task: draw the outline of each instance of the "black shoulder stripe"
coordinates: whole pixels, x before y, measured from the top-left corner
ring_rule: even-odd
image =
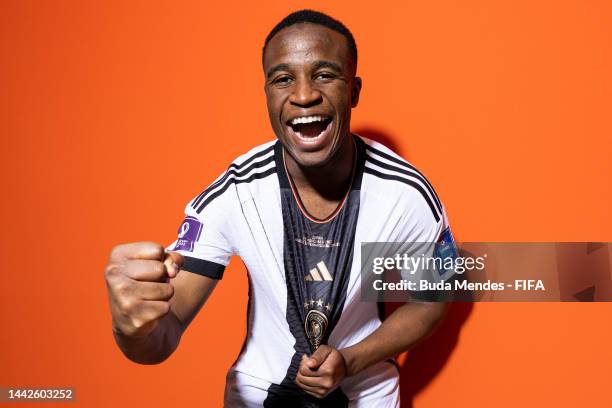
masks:
[[[184,262],[181,269],[186,271],[218,280],[222,279],[225,268],[225,266],[217,263],[183,255]]]
[[[436,208],[430,198],[421,185],[417,183],[412,180],[402,177],[394,175],[388,174],[383,173],[368,167],[364,167],[364,172],[375,176],[383,179],[390,180],[398,181],[408,185],[416,189],[423,197],[427,203],[437,223],[440,219],[440,216],[437,211]]]
[[[429,182],[421,172],[413,166],[406,162],[379,150],[365,143],[366,149],[372,152],[377,155],[393,162],[411,170],[419,176],[436,202],[438,208],[442,212],[442,206],[440,201],[435,191]]]
[[[265,149],[256,153],[249,157],[241,163],[240,164],[236,164],[234,163],[230,164],[229,168],[237,168],[235,169],[241,168],[247,165],[256,159],[256,158],[264,156],[274,150],[274,142],[272,145]]]
[[[193,202],[191,207],[196,208],[208,193],[216,188],[224,182],[229,176],[233,174],[238,176],[243,175],[238,173],[238,171],[245,174],[253,168],[263,166],[274,160],[274,155],[273,155],[266,159],[255,163],[243,170],[242,169],[257,158],[265,155],[269,153],[273,150],[274,145],[268,148],[267,148],[262,151],[257,153],[250,157],[242,163],[238,165],[232,163],[228,168],[223,177],[212,184],[199,194]]]
[[[196,199],[192,205],[193,209],[194,208],[198,207],[199,203],[212,191],[222,184],[227,181],[230,176],[240,177],[245,175],[254,169],[262,167],[274,161],[274,156],[270,156],[270,157],[258,162],[253,163],[249,166],[238,171],[235,169],[231,169],[227,171],[223,178],[206,189],[203,194],[200,195],[198,199]]]
[[[249,177],[245,179],[236,179],[234,175],[233,177],[228,179],[228,181],[222,188],[207,196],[205,200],[199,205],[196,211],[198,214],[211,202],[216,198],[225,192],[231,185],[236,184],[248,183],[254,180],[261,179],[269,176],[276,173],[276,167],[271,167],[271,168],[261,172],[255,172]]]
[[[440,203],[437,198],[435,193],[427,181],[418,173],[400,167],[394,166],[376,159],[372,156],[368,156],[367,161],[378,166],[379,167],[404,174],[410,177],[416,178],[418,180],[425,186],[434,200],[439,212],[442,213],[442,208]]]

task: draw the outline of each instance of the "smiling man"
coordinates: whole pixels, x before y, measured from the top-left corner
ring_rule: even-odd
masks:
[[[440,303],[406,303],[381,322],[376,303],[360,301],[360,243],[365,242],[434,242],[451,236],[444,209],[429,182],[411,165],[383,145],[350,133],[351,109],[358,105],[362,81],[357,75],[357,47],[349,30],[337,20],[318,12],[303,10],[287,16],[268,34],[262,54],[269,119],[277,139],[257,147],[237,158],[217,180],[187,204],[177,240],[166,250],[159,244],[144,242],[116,246],[105,272],[116,342],[128,358],[143,364],[160,363],[177,348],[180,337],[219,281],[232,254],[240,255],[248,269],[250,288],[247,333],[243,349],[226,377],[225,405],[229,407],[399,407],[399,374],[393,358],[426,336],[442,316],[445,306]]]

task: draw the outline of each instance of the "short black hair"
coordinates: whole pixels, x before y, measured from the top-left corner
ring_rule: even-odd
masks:
[[[296,24],[305,23],[317,24],[326,27],[343,35],[347,41],[350,53],[354,61],[355,67],[357,66],[357,46],[354,37],[348,28],[341,22],[324,13],[308,9],[301,10],[291,13],[278,23],[270,32],[267,36],[264,45],[262,53],[262,61],[268,44],[277,33],[283,29]]]

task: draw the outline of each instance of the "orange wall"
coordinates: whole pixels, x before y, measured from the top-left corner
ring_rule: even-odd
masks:
[[[232,3],[123,1],[4,1],[0,4],[0,114],[1,154],[3,278],[0,299],[0,385],[65,385],[77,387],[78,406],[220,406],[225,373],[242,345],[247,284],[243,265],[235,258],[213,297],[185,335],[177,353],[161,366],[138,366],[124,359],[112,341],[102,270],[109,250],[116,243],[138,240],[172,241],[186,202],[219,174],[235,156],[273,137],[267,120],[259,52],[268,29],[288,12],[310,5],[340,18],[353,30],[358,42],[364,88],[352,129],[390,137],[399,151],[427,174],[444,202],[458,240],[541,241],[612,241],[610,162],[612,71],[612,5],[606,1],[467,1],[399,2],[395,6],[374,2],[337,1]],[[514,304],[457,305],[437,336],[410,355],[404,364],[404,407],[538,407],[611,406],[610,380],[612,355],[611,304]]]

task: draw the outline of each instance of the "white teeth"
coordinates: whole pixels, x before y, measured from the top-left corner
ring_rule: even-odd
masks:
[[[318,142],[327,132],[330,128],[331,124],[331,120],[324,129],[316,136],[306,136],[302,135],[299,131],[294,130],[293,128],[289,127],[289,131],[297,137],[302,143],[309,144],[313,144]],[[290,125],[303,124],[317,122],[323,122],[329,119],[323,116],[314,116],[307,116],[295,118],[290,121]]]
[[[320,116],[307,116],[305,117],[301,117],[295,118],[291,121],[291,125],[302,124],[316,122],[324,121],[325,119],[324,117]]]

